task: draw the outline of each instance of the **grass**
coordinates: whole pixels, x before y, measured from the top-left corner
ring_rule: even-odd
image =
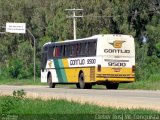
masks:
[[[3,85],[46,85],[43,83],[41,83],[40,78],[36,78],[34,82],[34,79],[33,78],[27,79],[14,79],[8,78],[10,79],[0,79],[0,84]]]
[[[119,89],[133,89],[148,90],[160,90],[160,81],[153,81],[147,80],[145,81],[138,81],[133,83],[121,84],[120,83]]]
[[[160,90],[160,75],[159,74],[155,74],[153,75],[147,80],[142,80],[131,83],[124,84],[120,84],[119,88],[122,89],[136,89],[151,90]]]
[[[31,119],[38,120],[84,120],[94,120],[99,118],[103,118],[104,117],[109,119],[107,120],[110,120],[117,118],[116,120],[122,120],[122,116],[127,116],[127,115],[133,118],[137,115],[151,115],[160,114],[160,112],[151,110],[143,109],[121,109],[123,108],[118,109],[109,107],[102,107],[86,103],[85,104],[81,104],[76,102],[70,102],[66,100],[60,99],[62,100],[57,100],[55,99],[44,101],[40,99],[27,99],[17,98],[9,96],[1,96],[0,99],[0,113],[4,114],[5,115],[1,117],[5,117],[10,114],[15,115],[21,119],[25,119],[27,120]]]

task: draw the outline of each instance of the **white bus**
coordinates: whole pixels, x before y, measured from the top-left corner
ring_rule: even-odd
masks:
[[[96,35],[91,37],[81,39],[73,40],[68,40],[60,42],[52,42],[46,43],[43,47],[42,51],[41,72],[41,82],[48,83],[49,87],[54,88],[56,84],[63,84],[67,83],[72,84],[76,84],[77,88],[85,89],[89,89],[96,84],[105,85],[107,89],[117,89],[120,82],[121,83],[127,83],[135,81],[135,49],[134,38],[130,35],[108,34],[104,34],[100,35]]]

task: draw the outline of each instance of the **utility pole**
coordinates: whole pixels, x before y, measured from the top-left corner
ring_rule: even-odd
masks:
[[[73,15],[71,16],[67,16],[67,18],[73,18],[73,32],[74,40],[76,40],[76,18],[82,18],[83,16],[84,15],[78,16],[76,16],[76,12],[79,11],[83,11],[83,9],[78,9],[72,8],[74,9],[66,9],[66,11],[72,11],[73,13]]]

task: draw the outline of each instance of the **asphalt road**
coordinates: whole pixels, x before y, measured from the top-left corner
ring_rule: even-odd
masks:
[[[89,102],[89,103],[98,105],[103,106],[109,106],[119,108],[117,107],[128,108],[144,108],[158,110],[160,111],[160,91],[137,90],[116,90],[96,89],[89,89],[91,90],[85,89],[79,89],[61,88],[49,88],[46,86],[18,86],[4,85],[0,85],[0,95],[12,95],[13,91],[22,89],[27,93],[27,97],[34,98],[41,97],[39,98],[45,99],[49,99],[53,98],[60,99],[58,98],[66,99],[72,101],[77,101],[82,103]]]

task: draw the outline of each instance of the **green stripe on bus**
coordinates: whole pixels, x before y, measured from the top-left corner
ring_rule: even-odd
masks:
[[[58,59],[53,60],[54,62],[56,72],[58,79],[58,80],[61,84],[63,81],[60,70],[60,65],[59,67]]]
[[[63,81],[63,82],[67,82],[67,79],[65,69],[60,69],[61,74]],[[59,61],[58,59],[58,61],[60,68],[64,68],[64,66],[61,58]]]
[[[62,60],[55,59],[54,61],[53,59],[54,63],[56,72],[58,79],[59,82],[62,83],[67,82],[66,74],[65,73],[64,69],[60,69],[60,68],[64,68]]]

